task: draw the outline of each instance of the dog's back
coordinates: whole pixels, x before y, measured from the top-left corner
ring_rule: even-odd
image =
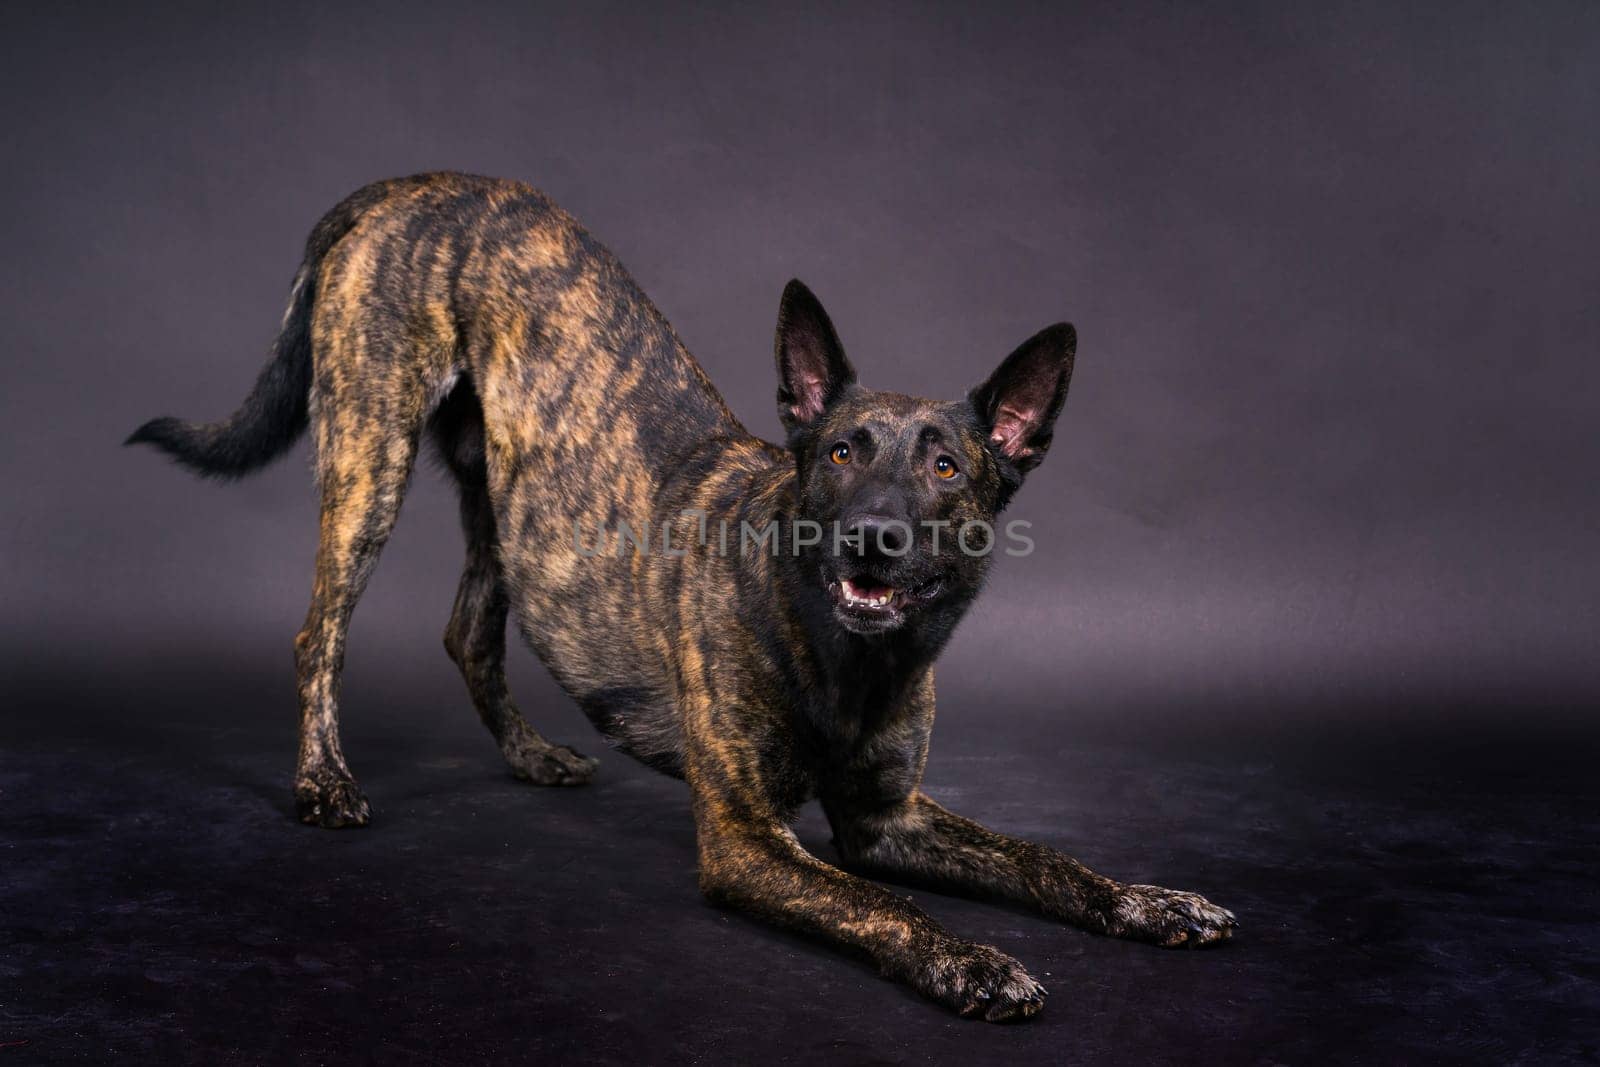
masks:
[[[542,193],[516,182],[444,172],[376,183],[353,194],[325,216],[310,236],[273,357],[237,414],[202,426],[168,418],[152,420],[129,439],[156,444],[193,469],[218,477],[240,477],[282,453],[309,425],[324,505],[316,587],[308,619],[296,643],[304,718],[301,759],[302,813],[348,773],[338,749],[334,696],[348,619],[397,514],[421,440],[430,437],[460,484],[469,561],[446,642],[466,675],[478,708],[519,774],[562,781],[586,779],[593,762],[550,755],[504,695],[502,630],[510,603],[530,644],[599,726],[647,760],[674,771],[677,749],[667,700],[674,653],[660,621],[656,552],[575,552],[577,542],[628,521],[640,536],[714,465],[723,480],[754,476],[782,462],[781,454],[745,432],[666,322],[610,253]],[[364,802],[348,821],[365,822]]]

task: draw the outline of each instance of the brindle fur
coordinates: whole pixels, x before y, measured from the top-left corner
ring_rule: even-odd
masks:
[[[326,827],[366,825],[370,809],[341,752],[337,720],[338,686],[350,616],[394,522],[424,433],[457,483],[468,555],[444,643],[514,774],[540,784],[583,784],[596,761],[547,740],[520,714],[505,687],[505,623],[512,607],[526,640],[601,731],[623,751],[689,782],[703,889],[710,898],[865,952],[885,972],[959,1012],[998,1021],[1034,1015],[1046,994],[1013,958],[948,933],[905,897],[807,854],[787,827],[801,803],[819,797],[845,863],[865,872],[1013,901],[1093,931],[1171,946],[1210,944],[1231,935],[1233,915],[1193,894],[1116,882],[1047,847],[1000,835],[945,810],[920,791],[934,711],[933,661],[983,579],[987,558],[931,556],[920,534],[908,559],[876,561],[874,575],[938,583],[901,626],[875,634],[844,625],[826,584],[843,564],[828,545],[795,550],[788,519],[851,520],[851,508],[917,519],[992,520],[1044,452],[1067,388],[1075,342],[1070,327],[1052,327],[1028,342],[967,399],[947,404],[859,388],[824,311],[798,282],[784,292],[777,343],[786,448],[756,439],[739,424],[670,327],[610,254],[544,195],[522,184],[448,173],[375,183],[341,203],[313,230],[274,357],[234,417],[205,427],[159,418],[135,433],[203,473],[237,477],[277,456],[310,425],[323,507],[312,604],[295,644],[302,726],[294,789],[301,820]],[[780,521],[780,550],[718,551],[715,535],[699,542],[691,510],[738,531]],[[579,553],[574,532],[620,529],[651,530],[652,551]],[[936,451],[959,463],[960,485],[940,486],[924,475]],[[831,471],[825,454],[834,441],[851,442],[861,458],[852,470]],[[660,551],[657,530],[668,522],[676,555]]]

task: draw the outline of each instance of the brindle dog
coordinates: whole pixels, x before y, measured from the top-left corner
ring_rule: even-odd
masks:
[[[1046,993],[1014,958],[946,932],[906,897],[808,855],[788,828],[801,803],[819,798],[847,865],[896,879],[1017,902],[1091,931],[1169,946],[1204,946],[1230,937],[1235,917],[1195,894],[1116,882],[1050,848],[1001,835],[947,811],[919,790],[934,716],[933,662],[982,582],[991,556],[956,548],[956,530],[995,519],[1048,448],[1072,369],[1076,335],[1069,325],[1051,326],[1024,343],[964,399],[945,403],[862,388],[819,301],[797,281],[783,293],[775,342],[784,448],[759,440],[741,426],[667,323],[611,255],[545,196],[521,183],[437,173],[369,185],[340,204],[313,229],[272,358],[237,414],[209,426],[157,418],[133,434],[203,474],[237,478],[283,453],[308,425],[314,434],[322,506],[314,594],[295,646],[302,728],[294,790],[300,819],[324,827],[365,826],[370,809],[340,750],[337,693],[349,619],[396,518],[423,436],[430,437],[458,484],[468,555],[444,643],[514,774],[540,784],[583,784],[596,761],[544,738],[520,713],[505,687],[505,626],[510,608],[542,661],[616,747],[688,782],[697,831],[700,885],[710,898],[867,953],[883,971],[960,1013],[1001,1021],[1036,1014]]]

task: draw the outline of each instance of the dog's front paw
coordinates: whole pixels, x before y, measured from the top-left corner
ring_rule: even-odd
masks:
[[[957,943],[952,947],[935,953],[919,961],[911,977],[912,984],[925,995],[966,1017],[998,1022],[1021,1020],[1036,1014],[1042,1009],[1047,992],[1015,959],[989,946],[970,943]]]
[[[542,740],[536,743],[513,743],[506,746],[504,754],[515,777],[542,785],[582,785],[589,781],[598,767],[598,761],[564,745],[552,745]]]
[[[352,777],[329,774],[297,780],[295,787],[296,814],[300,822],[329,829],[365,827],[370,822],[371,814],[369,802]]]
[[[1125,885],[1115,895],[1109,923],[1111,934],[1173,948],[1198,948],[1229,939],[1238,925],[1233,913],[1196,894],[1148,885]]]

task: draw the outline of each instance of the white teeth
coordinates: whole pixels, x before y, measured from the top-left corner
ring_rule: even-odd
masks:
[[[894,597],[894,589],[876,596],[864,596],[858,593],[852,583],[845,581],[841,586],[846,602],[852,605],[879,608],[886,607]]]

